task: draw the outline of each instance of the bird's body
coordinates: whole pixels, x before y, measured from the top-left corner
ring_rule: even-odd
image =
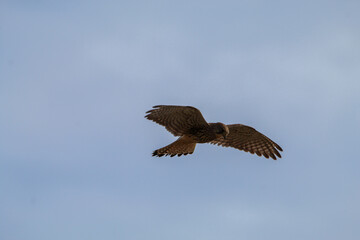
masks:
[[[281,158],[279,151],[282,151],[281,147],[271,140],[251,127],[239,124],[226,125],[222,123],[207,123],[199,110],[193,107],[187,106],[157,105],[147,112],[146,118],[164,126],[170,132],[174,135],[179,137],[176,141],[162,148],[158,149],[153,152],[153,156],[178,156],[190,154],[194,152],[197,143],[209,143],[226,147],[232,147],[261,156],[270,157],[276,160],[276,156]]]

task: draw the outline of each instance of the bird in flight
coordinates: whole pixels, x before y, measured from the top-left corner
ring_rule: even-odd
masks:
[[[153,156],[178,156],[190,154],[194,152],[197,143],[208,143],[226,147],[231,147],[248,152],[276,160],[277,158],[281,158],[279,151],[283,151],[281,147],[269,138],[257,131],[252,127],[240,124],[234,124],[226,125],[222,123],[207,123],[201,113],[197,108],[190,106],[158,105],[147,111],[145,118],[153,121],[165,127],[172,134],[179,137],[176,141],[162,148],[158,149],[153,152]]]

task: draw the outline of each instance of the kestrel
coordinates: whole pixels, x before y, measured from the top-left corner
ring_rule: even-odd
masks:
[[[199,110],[191,106],[157,105],[147,112],[146,118],[155,122],[163,126],[175,136],[180,136],[176,141],[162,148],[158,149],[153,152],[153,156],[178,156],[190,154],[194,152],[197,143],[209,143],[225,147],[232,147],[252,154],[256,153],[258,156],[262,156],[276,160],[276,156],[281,158],[279,151],[283,151],[281,147],[273,141],[250,126],[239,124],[226,125],[222,123],[207,123]]]

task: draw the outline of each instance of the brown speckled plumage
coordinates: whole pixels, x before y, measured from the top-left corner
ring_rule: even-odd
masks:
[[[199,110],[193,107],[188,106],[157,105],[147,112],[146,118],[155,122],[163,126],[174,135],[180,137],[176,141],[169,145],[154,151],[152,156],[178,156],[190,154],[194,152],[197,143],[209,143],[225,147],[231,147],[248,152],[276,160],[277,158],[281,158],[279,151],[283,151],[281,147],[270,139],[253,128],[242,124],[235,124],[227,125],[220,123],[207,123]]]

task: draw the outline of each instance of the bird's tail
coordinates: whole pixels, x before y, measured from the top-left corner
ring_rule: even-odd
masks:
[[[179,156],[184,155],[191,154],[195,151],[196,142],[186,137],[180,137],[179,139],[172,143],[162,148],[155,150],[152,155],[160,157],[165,156],[170,156],[172,157],[176,155]]]

